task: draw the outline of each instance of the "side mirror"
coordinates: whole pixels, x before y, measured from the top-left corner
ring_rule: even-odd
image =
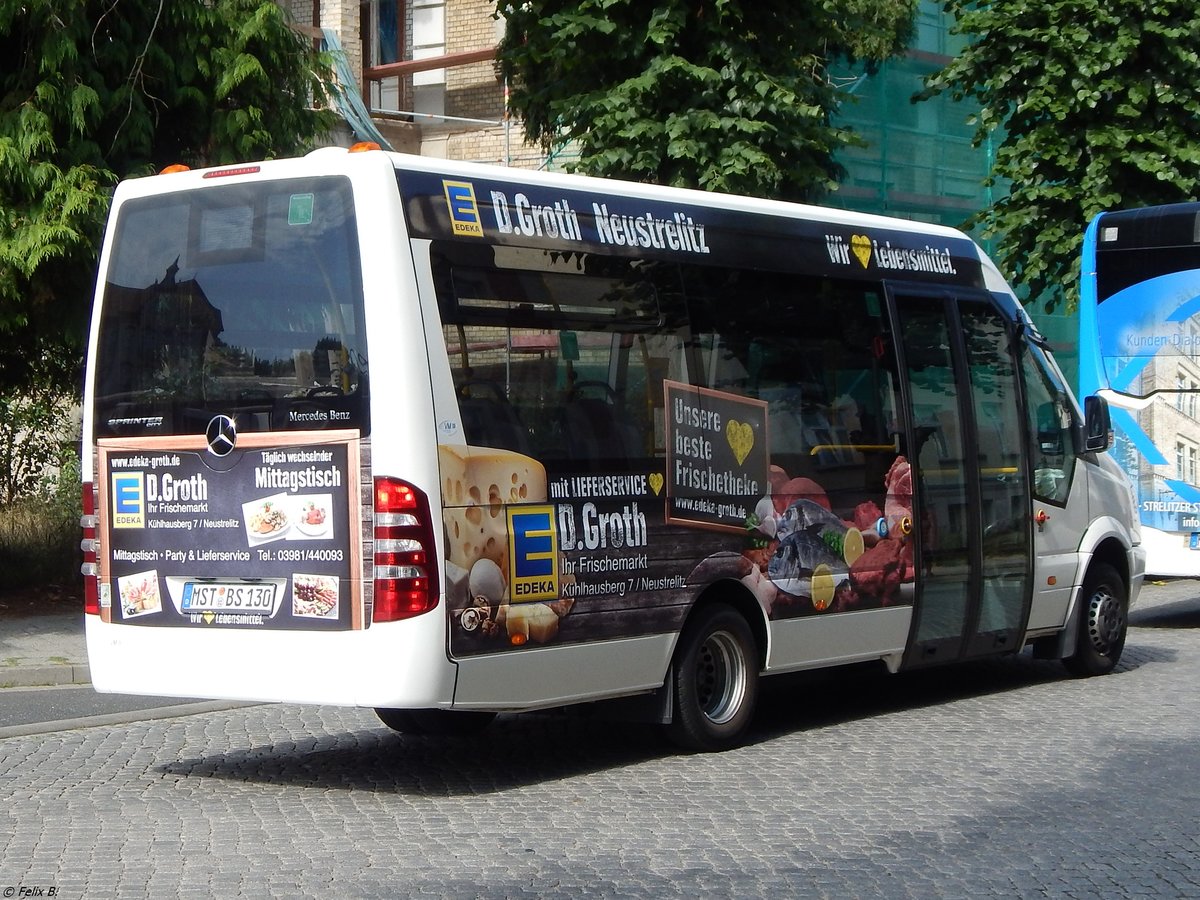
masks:
[[[1088,452],[1105,452],[1113,446],[1113,435],[1109,408],[1106,400],[1100,396],[1092,395],[1085,398],[1084,413],[1084,450]]]

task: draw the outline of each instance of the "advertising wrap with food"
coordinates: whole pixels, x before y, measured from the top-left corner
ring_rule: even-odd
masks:
[[[448,444],[439,447],[447,554],[445,565],[452,652],[458,656],[669,631],[680,626],[691,600],[707,585],[724,579],[742,582],[772,620],[912,603],[913,567],[912,478],[907,458],[892,451],[875,492],[838,490],[836,509],[825,486],[815,477],[794,474],[772,460],[768,404],[751,398],[665,381],[665,455],[643,471],[603,473],[560,470],[512,450]]]
[[[102,515],[109,539],[102,561],[101,610],[112,621],[175,627],[242,627],[284,629],[346,629],[363,627],[358,480],[357,435],[325,432],[318,435],[290,434],[287,446],[269,445],[263,435],[246,435],[238,449],[221,459],[196,446],[202,440],[181,438],[165,451],[160,442],[102,441],[100,446]]]

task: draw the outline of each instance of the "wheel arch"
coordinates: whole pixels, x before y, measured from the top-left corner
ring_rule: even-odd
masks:
[[[1096,565],[1105,564],[1116,570],[1126,589],[1127,603],[1131,601],[1131,571],[1129,553],[1123,541],[1115,534],[1109,533],[1101,538],[1086,556],[1086,562],[1081,570],[1070,601],[1065,626],[1059,634],[1052,658],[1062,659],[1072,654],[1077,643],[1080,627],[1079,607],[1083,600],[1084,590],[1089,574]]]
[[[717,604],[728,605],[738,612],[749,624],[757,649],[760,672],[765,668],[769,653],[770,635],[765,612],[760,602],[744,584],[734,579],[721,579],[708,585],[698,594],[684,617],[679,634],[683,633],[699,610]],[[679,635],[677,635],[672,655],[672,666],[679,644]]]
[[[674,646],[662,694],[666,733],[677,745],[689,752],[721,751],[738,745],[753,720],[769,639],[765,611],[753,592],[740,582],[721,578],[701,590],[686,613]]]
[[[1091,553],[1087,566],[1080,580],[1081,587],[1087,576],[1088,572],[1095,564],[1106,564],[1112,567],[1120,576],[1128,592],[1130,587],[1131,577],[1129,555],[1124,545],[1114,536],[1110,535],[1101,540]]]

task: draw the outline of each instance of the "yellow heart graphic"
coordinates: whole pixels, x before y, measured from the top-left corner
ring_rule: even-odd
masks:
[[[655,472],[650,474],[648,477],[648,482],[657,497],[660,493],[664,483],[664,476],[660,473]]]
[[[202,615],[202,620],[207,624],[212,624],[215,620],[215,614],[211,612],[207,612]]]
[[[726,432],[727,441],[733,451],[739,465],[743,464],[754,444],[754,433],[752,428],[749,424],[730,419],[727,423]]]
[[[850,242],[852,251],[864,269],[867,268],[872,252],[871,242],[869,237],[862,235],[853,235]]]

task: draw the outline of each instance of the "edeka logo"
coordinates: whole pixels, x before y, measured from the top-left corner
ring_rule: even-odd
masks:
[[[557,550],[558,541],[553,505],[509,508],[507,512],[508,525],[511,536],[509,554],[510,596],[511,602],[554,599],[559,598],[559,558]]]
[[[457,235],[483,237],[484,233],[472,183],[442,180],[453,232]]]
[[[139,472],[113,473],[111,477],[112,486],[113,528],[145,528],[145,490],[143,473]]]

